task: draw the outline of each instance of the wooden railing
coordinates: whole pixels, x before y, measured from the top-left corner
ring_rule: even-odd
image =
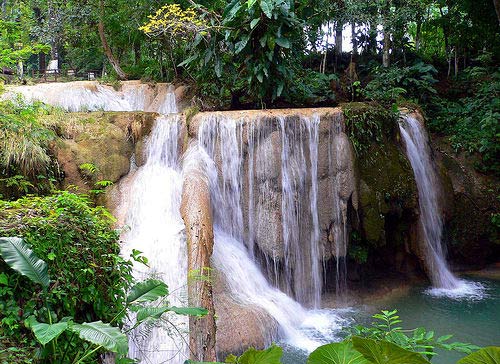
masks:
[[[89,70],[83,72],[72,69],[67,70],[63,73],[59,70],[44,70],[32,69],[32,75],[33,79],[37,79],[42,82],[56,82],[62,78],[63,76],[69,79],[80,80],[93,80],[102,76],[102,70]]]

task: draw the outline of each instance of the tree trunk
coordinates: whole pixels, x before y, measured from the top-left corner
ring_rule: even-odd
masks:
[[[351,59],[354,59],[355,62],[358,54],[358,42],[357,38],[356,25],[355,21],[352,21],[351,26],[351,30],[352,50],[352,55]]]
[[[338,67],[340,64],[342,53],[342,34],[343,24],[337,20],[335,28],[335,71],[336,73]]]
[[[384,30],[383,51],[383,67],[387,68],[388,67],[390,66],[390,42],[391,42],[390,38],[390,34],[388,31]]]
[[[497,16],[499,23],[500,26],[500,0],[493,0],[493,2]]]
[[[115,58],[109,45],[107,42],[104,29],[104,0],[99,0],[99,4],[100,10],[98,28],[99,34],[102,44],[105,53],[110,63],[117,74],[120,80],[126,80],[127,76],[120,66],[119,61]]]
[[[416,29],[415,44],[415,50],[418,52],[420,48],[421,31],[422,23],[422,17],[419,15],[417,19]]]

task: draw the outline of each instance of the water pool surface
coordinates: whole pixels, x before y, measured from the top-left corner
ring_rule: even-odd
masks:
[[[419,327],[424,327],[429,331],[434,331],[436,336],[450,334],[454,335],[450,342],[457,341],[471,343],[480,346],[500,346],[500,281],[483,278],[464,278],[479,283],[484,287],[481,297],[476,295],[471,298],[452,298],[444,296],[436,296],[429,294],[429,286],[418,286],[411,288],[408,292],[401,296],[376,302],[369,306],[355,307],[350,310],[345,310],[340,313],[351,324],[355,323],[366,324],[372,321],[370,317],[373,313],[383,309],[397,309],[403,322],[403,328],[408,329]],[[283,364],[299,364],[306,363],[307,354],[290,347],[284,346]],[[461,353],[445,351],[438,351],[439,355],[433,358],[432,363],[439,364],[455,364],[457,360],[466,355]]]

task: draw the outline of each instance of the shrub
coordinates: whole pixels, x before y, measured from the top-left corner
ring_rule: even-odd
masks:
[[[45,301],[50,305],[54,323],[67,316],[73,316],[75,320],[88,322],[99,320],[108,322],[118,315],[118,323],[124,316],[123,307],[127,289],[132,281],[131,269],[132,263],[119,257],[119,246],[118,233],[112,229],[113,218],[103,207],[91,207],[88,198],[67,192],[61,192],[47,197],[26,197],[14,202],[0,201],[0,236],[20,236],[30,245],[37,256],[49,263],[49,274],[52,278],[51,288],[43,302],[32,282],[8,268],[4,262],[0,260],[0,319],[2,323],[0,336],[6,336],[23,346],[27,346],[32,335],[24,328],[23,321],[33,314],[38,321],[44,322],[47,318],[47,312],[44,306]]]

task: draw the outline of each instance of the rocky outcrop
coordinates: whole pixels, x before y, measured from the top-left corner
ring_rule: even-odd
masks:
[[[214,239],[209,187],[206,176],[202,170],[194,166],[190,168],[185,168],[181,207],[181,215],[184,221],[186,228],[188,259],[188,269],[191,277],[188,283],[189,304],[194,307],[203,307],[208,310],[208,314],[200,318],[191,316],[189,321],[190,335],[190,347],[192,359],[198,361],[216,361],[215,343],[216,333],[212,289],[210,259],[213,251]]]
[[[77,187],[80,192],[86,192],[96,188],[95,183],[99,181],[108,181],[116,183],[129,172],[130,164],[130,159],[133,154],[139,154],[141,149],[135,147],[142,144],[143,137],[149,133],[157,115],[153,113],[133,112],[129,113],[111,112],[95,112],[91,113],[67,113],[48,116],[45,123],[55,129],[60,138],[53,147],[53,151],[58,161],[60,168],[64,175],[63,188]]]
[[[500,216],[500,203],[498,199],[500,192],[499,181],[494,177],[479,173],[474,167],[476,156],[455,153],[445,138],[434,136],[433,143],[437,160],[441,167],[441,173],[444,183],[444,195],[447,202],[445,211],[446,223],[446,233],[445,238],[449,244],[448,252],[453,266],[458,269],[481,268],[488,264],[497,262],[500,255],[500,237],[498,225],[494,224],[494,216]]]

